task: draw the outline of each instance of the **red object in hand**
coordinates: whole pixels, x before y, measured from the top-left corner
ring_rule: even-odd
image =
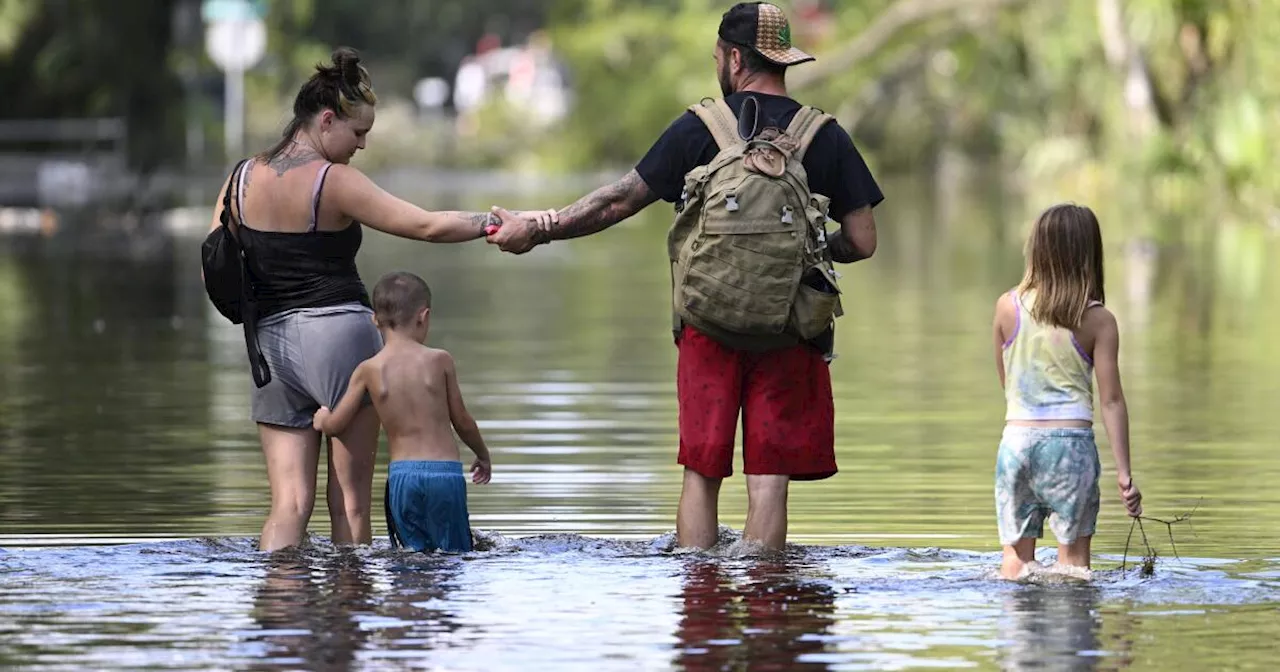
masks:
[[[500,229],[499,225],[490,224],[486,226],[484,230],[486,235],[492,235]]]

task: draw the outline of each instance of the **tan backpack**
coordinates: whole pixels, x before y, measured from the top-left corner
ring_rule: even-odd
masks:
[[[706,100],[689,108],[708,127],[720,150],[710,163],[689,171],[668,238],[669,257],[672,264],[673,306],[677,327],[683,322],[706,331],[762,336],[794,335],[807,340],[822,334],[842,312],[834,267],[825,238],[829,197],[811,193],[801,160],[816,134],[833,117],[808,106],[802,107],[785,131],[769,127],[759,133],[739,131],[739,120],[723,100]]]

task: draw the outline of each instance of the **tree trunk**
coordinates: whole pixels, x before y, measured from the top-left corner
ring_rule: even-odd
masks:
[[[1132,42],[1125,24],[1122,0],[1097,0],[1100,37],[1107,61],[1123,82],[1123,96],[1127,112],[1127,129],[1135,138],[1145,139],[1157,130],[1160,122],[1152,80],[1141,50]]]

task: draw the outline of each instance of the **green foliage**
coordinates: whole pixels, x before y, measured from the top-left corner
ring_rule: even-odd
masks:
[[[639,3],[626,0],[592,0],[567,4],[578,4],[577,20],[554,25],[551,35],[559,53],[570,65],[579,103],[565,130],[565,141],[554,144],[568,166],[581,166],[633,162],[645,152],[663,128],[688,106],[707,96],[719,95],[713,58],[715,31],[723,3],[710,0],[664,3]]]
[[[175,74],[168,67],[174,0],[154,0],[147,2],[101,2],[97,0],[0,0],[0,89],[9,93],[0,115],[7,118],[99,116],[124,116],[129,120],[131,156],[143,168],[161,163],[181,142],[182,117],[171,113],[170,105],[181,99],[181,87]]]
[[[795,43],[820,58],[791,72],[794,95],[838,115],[878,172],[920,172],[945,147],[996,159],[1031,189],[1055,193],[1075,189],[1140,191],[1154,196],[1156,209],[1173,210],[1200,199],[1180,192],[1215,193],[1243,213],[1274,212],[1280,180],[1272,148],[1280,141],[1280,78],[1273,76],[1280,53],[1280,3],[1251,0],[866,0],[829,3],[826,21],[801,20],[797,2],[781,2],[793,14]],[[250,75],[250,134],[254,144],[269,139],[283,125],[297,84],[340,43],[363,51],[389,112],[377,136],[400,139],[379,161],[414,161],[545,170],[588,170],[632,164],[686,106],[719,93],[712,58],[716,27],[728,0],[469,0],[465,3],[409,0],[275,0],[268,4],[269,55]],[[197,113],[216,122],[219,75],[204,55],[199,35],[172,36],[174,10],[188,0],[109,4],[90,0],[0,0],[0,87],[15,93],[0,116],[127,115],[135,159],[144,166],[181,160],[183,113],[193,110],[176,72],[206,91]],[[488,32],[511,44],[543,28],[566,64],[576,103],[570,117],[549,132],[529,125],[521,111],[496,102],[460,128],[438,121],[422,124],[405,104],[417,79],[432,75],[451,79],[459,60]],[[1134,104],[1127,52],[1135,55],[1151,104]],[[1108,32],[1100,7],[1118,6],[1122,20]]]
[[[878,170],[916,171],[943,145],[1001,157],[1009,169],[1045,191],[1061,191],[1061,183],[1096,185],[1099,196],[1148,182],[1157,209],[1187,206],[1184,184],[1196,192],[1219,191],[1245,212],[1269,209],[1280,191],[1274,148],[1280,140],[1280,118],[1270,112],[1280,104],[1280,80],[1272,76],[1280,51],[1280,4],[1242,0],[1121,0],[1122,37],[1142,60],[1153,104],[1137,107],[1126,100],[1128,64],[1109,62],[1098,2],[936,2],[933,6],[964,5],[964,11],[927,12],[896,24],[892,34],[874,35],[878,20],[929,4],[894,0],[870,0],[854,3],[828,3],[833,12],[825,41],[812,38],[813,26],[798,26],[797,45],[818,54],[819,64],[798,66],[791,74],[794,95],[837,113]],[[722,2],[638,3],[619,0],[564,0],[554,32],[557,49],[569,62],[579,94],[579,107],[556,149],[575,167],[634,161],[685,105],[717,92],[710,56]],[[865,39],[880,42],[869,54],[814,81],[803,73]]]

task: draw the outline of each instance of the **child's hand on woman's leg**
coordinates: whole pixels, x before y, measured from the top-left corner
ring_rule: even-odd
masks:
[[[326,421],[331,413],[329,408],[321,406],[313,416],[313,429],[323,433],[324,429],[323,429],[325,421]]]

